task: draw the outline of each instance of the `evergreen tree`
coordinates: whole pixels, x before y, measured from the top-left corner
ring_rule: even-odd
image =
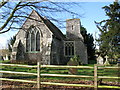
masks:
[[[120,47],[120,43],[119,45],[120,39],[120,4],[119,6],[118,2],[113,2],[115,3],[108,5],[110,6],[104,6],[103,8],[105,11],[107,17],[108,15],[108,19],[106,20],[104,20],[98,23],[99,22],[95,22],[98,29],[99,29],[100,33],[99,39],[97,40],[99,44],[100,48],[100,52],[103,57],[107,55],[108,56],[110,57],[108,58],[118,59],[116,58],[120,57],[120,49],[119,51]]]
[[[87,33],[86,27],[85,29],[82,25],[81,27],[81,33],[84,39],[84,43],[86,44],[87,48],[88,57],[89,63],[91,60],[95,60],[95,50],[94,39],[92,35],[93,34]]]
[[[12,52],[12,48],[14,43],[16,39],[16,36],[12,36],[14,37],[11,37],[8,43],[8,49],[11,53]]]

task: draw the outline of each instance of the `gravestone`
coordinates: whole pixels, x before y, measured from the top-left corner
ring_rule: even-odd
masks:
[[[5,60],[9,60],[8,57],[7,53],[4,58],[3,56],[4,61]]]
[[[97,60],[97,64],[99,64],[103,65],[103,61],[104,61],[102,57],[100,56],[98,56]]]
[[[118,58],[117,65],[120,66],[120,58]]]
[[[104,64],[105,65],[110,65],[109,61],[108,60],[108,56],[105,56],[106,60]]]
[[[66,64],[69,66],[76,66],[80,64],[76,61],[78,60],[74,60],[71,58],[69,62]],[[68,73],[71,74],[78,74],[78,69],[76,68],[70,68]]]

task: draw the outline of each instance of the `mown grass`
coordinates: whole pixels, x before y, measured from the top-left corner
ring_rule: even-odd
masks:
[[[10,60],[3,60],[5,61],[1,60],[0,59],[0,63],[10,63]]]
[[[35,68],[29,68],[19,67],[13,66],[15,67],[11,66],[13,67],[9,66],[0,66],[0,68],[4,71],[11,71],[22,72],[37,73],[37,69]],[[41,73],[52,74],[67,74],[68,76],[69,72],[68,74],[69,70],[67,69],[61,69],[57,68],[59,69],[53,68],[41,68]],[[99,69],[98,71],[98,75],[101,76],[113,76],[117,77],[120,72],[120,71],[117,70],[119,69]],[[20,79],[36,79],[37,77],[38,76],[27,75],[11,74],[3,74],[3,77],[9,78]],[[67,80],[71,81],[76,80],[92,80],[92,81],[95,79],[91,78],[72,78],[56,77],[42,77],[43,80],[47,79],[46,80],[52,79],[51,80],[55,79],[53,80]],[[78,75],[82,75],[93,76],[94,74],[94,70],[92,69],[78,69]],[[111,81],[116,82],[119,80],[115,79],[103,79],[103,81]],[[87,64],[89,65],[83,65],[86,66],[92,66],[92,67],[95,65],[91,64]],[[3,63],[7,63],[10,61],[6,61]]]

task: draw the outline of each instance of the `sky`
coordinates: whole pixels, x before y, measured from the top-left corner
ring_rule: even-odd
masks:
[[[97,38],[98,36],[99,30],[97,29],[95,24],[94,21],[95,21],[99,22],[108,18],[105,14],[104,9],[103,11],[102,7],[108,5],[112,3],[112,0],[109,0],[109,2],[78,2],[82,4],[80,4],[81,10],[77,9],[79,8],[74,8],[74,10],[78,13],[82,13],[82,17],[77,17],[77,18],[80,18],[81,23],[87,30],[87,32],[93,34],[94,38],[95,36],[95,31],[96,33]],[[6,48],[7,46],[7,41],[14,35],[19,31],[9,31],[9,32],[2,34],[0,34],[0,49],[2,48]],[[69,17],[69,16],[66,18],[63,19],[68,19],[73,18],[73,17]],[[60,30],[64,33],[65,33],[65,29]],[[74,17],[75,18],[76,18],[75,16]]]

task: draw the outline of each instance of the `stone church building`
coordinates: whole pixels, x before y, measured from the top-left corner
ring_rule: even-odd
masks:
[[[83,63],[86,64],[88,63],[87,56],[87,49],[84,43],[84,40],[80,32],[80,19],[70,19],[66,20],[66,36],[49,20],[46,18],[44,18],[37,13],[37,12],[33,10],[29,17],[24,23],[22,26],[22,30],[21,28],[16,35],[16,40],[13,46],[12,51],[12,60],[21,61],[30,61],[35,62],[33,61],[41,60],[41,63],[44,64],[67,64],[67,63],[71,57],[72,57],[75,55],[79,55],[80,58]],[[28,19],[31,18],[33,19]]]

